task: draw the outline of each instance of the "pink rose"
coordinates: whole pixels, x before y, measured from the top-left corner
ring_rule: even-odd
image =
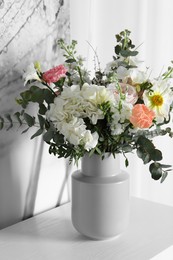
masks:
[[[138,94],[135,88],[135,87],[132,86],[128,84],[124,83],[119,83],[121,88],[122,93],[125,94],[126,98],[126,101],[129,103],[133,105],[137,102],[138,98]],[[118,99],[119,97],[119,91],[114,89],[116,88],[113,86],[115,85],[111,85],[111,83],[108,87],[109,89],[113,91],[115,98]]]
[[[133,125],[134,127],[143,128],[149,128],[152,124],[153,118],[154,120],[155,115],[154,111],[151,110],[143,104],[137,104],[133,107],[132,111],[132,115],[130,117],[130,121]]]
[[[132,86],[128,84],[122,83],[120,83],[121,88],[123,93],[126,94],[126,100],[128,103],[135,104],[138,99],[138,95],[135,88]]]
[[[67,69],[62,65],[60,65],[58,66],[53,68],[43,73],[43,80],[49,84],[52,83],[56,82],[61,79],[61,78],[66,76]]]

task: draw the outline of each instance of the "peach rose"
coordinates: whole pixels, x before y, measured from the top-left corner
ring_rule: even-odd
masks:
[[[132,111],[132,115],[130,117],[130,121],[133,125],[134,127],[143,128],[149,128],[152,124],[153,118],[154,120],[155,115],[154,111],[151,110],[143,104],[137,104],[133,107]]]
[[[56,82],[61,79],[61,78],[66,76],[67,69],[62,65],[60,65],[58,66],[53,68],[43,73],[43,80],[49,84],[52,83]]]

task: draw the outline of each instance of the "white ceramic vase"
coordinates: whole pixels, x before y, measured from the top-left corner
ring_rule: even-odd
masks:
[[[81,170],[75,171],[72,175],[72,222],[77,231],[84,235],[93,239],[103,240],[115,237],[121,234],[126,228],[128,224],[129,214],[129,175],[124,171],[120,171],[120,159],[118,154],[115,159],[111,154],[105,154],[105,158],[102,160],[100,156],[96,155],[90,157],[86,155],[82,159],[81,166]]]

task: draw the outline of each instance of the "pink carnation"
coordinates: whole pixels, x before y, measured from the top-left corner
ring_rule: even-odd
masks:
[[[52,83],[56,82],[61,79],[61,78],[66,76],[67,69],[62,65],[60,65],[58,66],[53,68],[43,73],[43,80],[49,84]]]
[[[155,115],[154,111],[151,110],[143,104],[137,104],[133,107],[132,111],[132,115],[130,117],[130,121],[133,125],[134,127],[143,128],[149,128],[152,124],[153,118],[154,120]]]

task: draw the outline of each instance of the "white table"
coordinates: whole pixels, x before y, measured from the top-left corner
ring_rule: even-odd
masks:
[[[0,231],[0,259],[5,260],[77,260],[148,260],[173,244],[173,207],[170,207],[135,198],[131,198],[131,214],[129,227],[125,233],[119,237],[111,240],[103,241],[93,241],[88,239],[77,233],[77,231],[72,226],[70,218],[70,202],[64,205],[9,227]],[[173,256],[169,259],[172,260]]]

